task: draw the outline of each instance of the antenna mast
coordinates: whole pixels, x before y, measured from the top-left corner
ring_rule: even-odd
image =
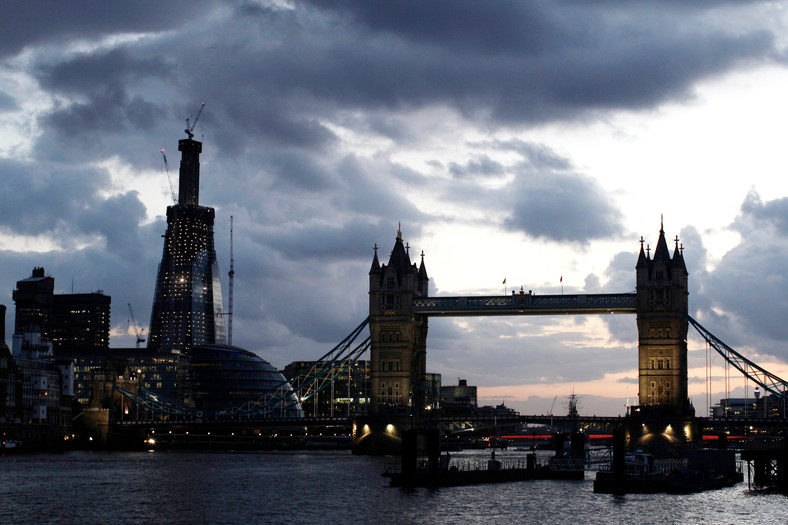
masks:
[[[232,345],[232,335],[233,313],[233,295],[234,269],[233,246],[233,215],[230,218],[230,269],[228,273],[229,277],[229,287],[228,300],[229,304],[227,334],[227,339],[228,345]]]

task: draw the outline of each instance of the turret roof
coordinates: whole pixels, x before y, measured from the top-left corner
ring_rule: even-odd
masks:
[[[370,269],[370,273],[378,273],[381,271],[381,267],[378,258],[378,249],[377,244],[375,244],[374,249],[374,254],[372,264]]]
[[[410,269],[412,265],[407,251],[403,243],[402,234],[400,229],[398,229],[395,244],[389,259],[388,266],[396,271],[397,275],[401,275],[405,269]]]

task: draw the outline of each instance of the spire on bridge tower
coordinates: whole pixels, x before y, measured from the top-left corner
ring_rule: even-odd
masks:
[[[427,273],[426,267],[424,261],[424,252],[422,249],[421,256],[421,262],[419,267],[418,276],[418,288],[424,291],[424,295],[428,295],[428,283],[429,279]]]
[[[370,271],[370,274],[375,273],[379,273],[381,269],[381,267],[378,258],[378,248],[377,243],[375,243],[374,248],[374,254],[372,263]]]
[[[686,267],[683,256],[683,244],[680,245],[678,235],[675,238],[675,246],[672,260],[673,264],[676,269],[681,269],[686,271]]]

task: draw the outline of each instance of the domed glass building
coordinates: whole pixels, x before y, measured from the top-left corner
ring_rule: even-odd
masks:
[[[280,372],[268,362],[252,352],[237,347],[220,344],[194,346],[190,350],[190,379],[192,399],[197,410],[214,412],[237,409],[251,410],[258,415],[265,413],[273,417],[303,417],[303,410],[291,386]]]

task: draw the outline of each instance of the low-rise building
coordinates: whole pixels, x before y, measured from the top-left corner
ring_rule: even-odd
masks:
[[[478,405],[477,396],[477,387],[468,385],[466,379],[458,378],[458,385],[447,385],[441,386],[441,407],[447,414],[460,413],[467,413],[475,411]]]

